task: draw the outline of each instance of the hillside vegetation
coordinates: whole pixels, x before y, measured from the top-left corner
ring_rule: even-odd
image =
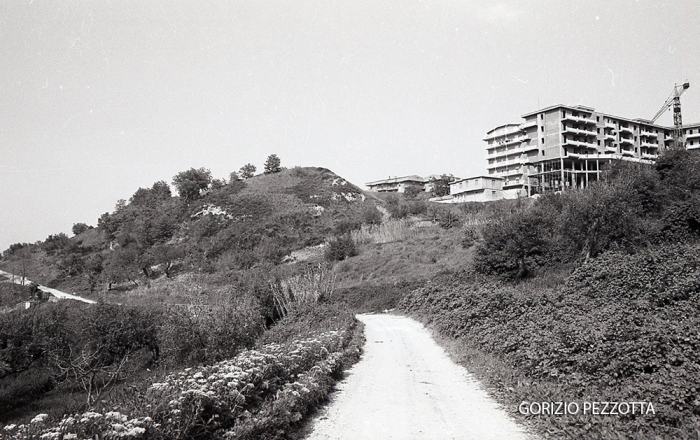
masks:
[[[700,198],[700,157],[688,151],[668,151],[653,168],[622,163],[608,172],[604,180],[581,190],[543,197],[533,202],[518,203],[478,224],[465,227],[465,238],[475,247],[475,265],[462,272],[440,275],[402,299],[400,308],[432,326],[466,365],[495,389],[509,408],[516,409],[521,402],[652,402],[656,414],[607,416],[591,415],[531,415],[527,418],[547,436],[581,438],[696,438],[700,424],[700,275]]]
[[[99,300],[97,305],[37,304],[29,309],[9,311],[13,301],[32,299],[32,289],[9,287],[1,291],[6,313],[0,315],[0,423],[9,423],[14,438],[105,433],[163,438],[296,438],[309,412],[322,402],[343,368],[357,360],[362,339],[354,313],[397,309],[428,323],[459,360],[480,377],[515,416],[525,419],[547,438],[692,438],[700,428],[700,340],[698,334],[700,275],[700,157],[691,151],[666,151],[653,166],[619,162],[588,187],[530,199],[445,206],[427,203],[425,194],[367,194],[323,168],[279,169],[257,177],[245,169],[246,180],[217,181],[201,168],[175,175],[177,198],[163,181],[141,190],[100,218],[96,227],[76,224],[74,237],[57,234],[35,244],[15,244],[3,253],[0,268]],[[641,401],[653,403],[656,414],[614,416],[526,416],[516,413],[521,401]],[[34,423],[28,423],[37,412],[48,413]]]
[[[150,188],[140,188],[127,200],[118,201],[114,211],[101,216],[96,227],[76,223],[73,237],[57,233],[38,243],[16,243],[3,253],[0,267],[19,276],[98,300],[95,307],[72,302],[50,303],[27,287],[0,283],[3,312],[0,316],[0,422],[13,426],[12,433],[22,438],[55,433],[52,423],[79,411],[120,412],[134,418],[150,418],[165,427],[172,414],[160,411],[149,383],[186,369],[227,362],[232,368],[255,369],[248,382],[236,387],[248,402],[234,419],[195,429],[212,414],[196,412],[215,403],[187,400],[195,406],[172,432],[149,425],[149,438],[189,438],[203,436],[216,437],[231,429],[255,438],[292,436],[306,413],[321,402],[342,370],[357,359],[362,337],[350,309],[326,304],[333,292],[333,266],[321,255],[312,261],[282,260],[296,251],[314,248],[363,225],[363,219],[382,219],[376,206],[381,200],[366,197],[358,188],[324,168],[275,169],[262,175],[225,182],[212,178],[207,169],[190,169],[173,178],[179,196],[173,196],[166,182],[157,182]],[[272,343],[279,353],[292,353],[281,364],[244,366]],[[303,365],[297,365],[294,352],[320,335],[336,335],[322,338],[324,350],[334,358],[319,357],[318,347],[302,355]],[[60,432],[83,435],[107,429],[106,423],[118,423],[122,418],[93,420],[94,424]],[[321,368],[304,386],[312,393],[298,400],[292,386],[310,368]],[[38,411],[48,414],[36,425],[26,424]],[[277,392],[291,392],[289,401],[277,402]],[[32,301],[32,308],[13,307],[22,301]],[[144,409],[144,399],[151,399],[151,409]],[[257,367],[266,371],[258,377]]]

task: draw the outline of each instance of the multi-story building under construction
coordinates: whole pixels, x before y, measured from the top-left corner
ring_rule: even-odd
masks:
[[[599,178],[603,166],[613,160],[626,160],[647,163],[652,163],[658,156],[659,152],[671,146],[674,140],[674,128],[655,124],[641,119],[631,119],[598,112],[591,107],[556,105],[522,115],[524,121],[520,124],[506,124],[490,130],[483,139],[487,142],[488,175],[503,178],[503,197],[508,198],[525,197],[549,191],[558,191],[574,187],[584,187]],[[700,123],[683,126],[686,149],[700,149]]]

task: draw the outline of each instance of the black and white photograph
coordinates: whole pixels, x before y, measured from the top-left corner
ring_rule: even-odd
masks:
[[[699,1],[693,0],[405,0],[336,2],[311,0],[0,0],[0,440],[210,440],[700,439],[700,64]]]

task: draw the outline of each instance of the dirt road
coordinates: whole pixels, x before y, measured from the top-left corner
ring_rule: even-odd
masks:
[[[410,318],[384,314],[380,315],[359,315],[360,320],[365,324],[366,343],[363,358],[348,372],[348,376],[338,384],[339,391],[332,394],[331,401],[314,422],[313,431],[308,438],[313,440],[332,439],[521,439],[531,438],[508,417],[465,370],[451,361],[423,326]]]

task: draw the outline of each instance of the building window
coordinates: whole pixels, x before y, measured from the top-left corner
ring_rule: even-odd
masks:
[[[545,152],[543,149],[541,152],[542,156],[546,155],[545,154]]]
[[[598,116],[596,116],[596,121],[599,122],[600,122],[600,117]]]
[[[542,133],[543,131],[544,133],[544,126],[542,126],[540,128]]]
[[[544,138],[541,138],[541,143],[544,144],[545,142]]]

